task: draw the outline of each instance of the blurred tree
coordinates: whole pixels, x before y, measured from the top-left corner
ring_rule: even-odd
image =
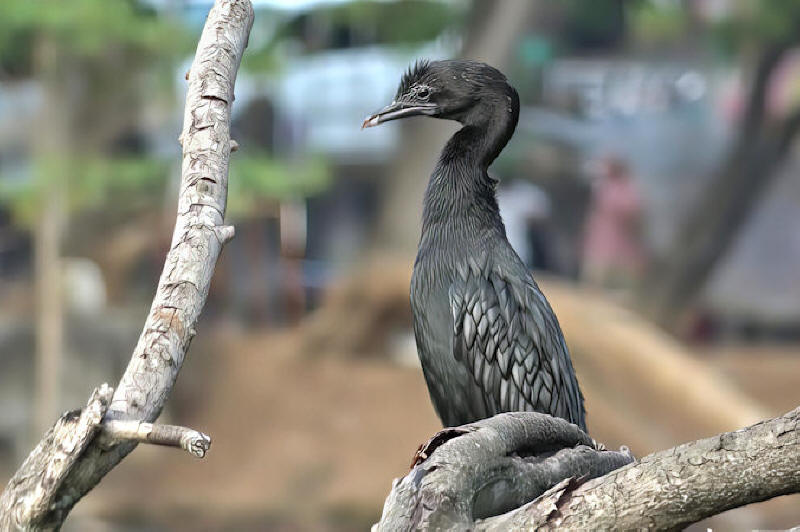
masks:
[[[68,134],[68,115],[71,102],[56,103],[56,98],[46,96],[43,111],[41,128],[43,133],[37,148],[37,157],[43,166],[49,166],[50,173],[41,193],[38,218],[34,234],[34,245],[37,309],[36,342],[35,423],[34,434],[46,429],[57,409],[58,403],[63,338],[61,272],[59,257],[60,239],[64,219],[62,201],[63,189],[63,177],[60,173],[66,170],[65,144],[64,140]],[[49,96],[53,96],[58,89],[54,74],[58,67],[56,63],[56,45],[51,39],[44,37],[38,43],[36,68]]]
[[[34,78],[41,88],[42,99],[30,143],[33,178],[13,188],[3,187],[3,199],[12,203],[17,221],[34,226],[37,305],[37,343],[35,395],[37,403],[35,428],[37,432],[50,424],[57,411],[63,339],[60,248],[69,211],[88,206],[93,199],[108,199],[100,191],[118,185],[119,170],[144,159],[139,149],[120,149],[121,140],[141,127],[141,111],[144,103],[154,104],[170,90],[174,61],[179,48],[181,33],[133,0],[76,0],[72,2],[8,0],[0,4],[0,79]],[[153,174],[134,173],[147,183]],[[121,160],[113,155],[126,150],[129,155]],[[160,67],[162,75],[147,77],[144,72],[156,73]],[[137,189],[140,179],[125,182]],[[155,173],[163,182],[166,172]],[[92,174],[91,167],[104,169]]]
[[[73,212],[100,205],[117,196],[114,192],[145,190],[153,191],[154,182],[164,185],[167,167],[147,158],[140,131],[145,127],[144,108],[154,111],[166,110],[174,98],[173,83],[176,59],[188,48],[189,41],[183,31],[176,31],[175,23],[132,0],[77,0],[73,2],[8,0],[0,5],[0,80],[37,79],[43,90],[42,108],[63,112],[69,149],[62,150],[71,161],[69,175],[61,176],[70,183],[65,189],[67,209]],[[54,179],[41,169],[42,160],[35,158],[35,179],[13,185],[4,182],[0,188],[0,200],[12,203],[18,224],[32,224],[39,209],[37,204],[46,180]],[[34,132],[48,134],[47,120]],[[52,109],[47,106],[47,98],[52,98]],[[42,54],[41,50],[50,48],[51,54]]]
[[[263,211],[263,203],[271,201],[295,201],[320,192],[330,184],[330,171],[324,157],[310,155],[300,161],[283,161],[257,151],[253,154],[243,154],[231,168],[228,212],[235,217],[243,217]]]
[[[793,2],[765,3],[736,2],[727,4],[729,9],[710,21],[706,34],[718,50],[740,57],[750,81],[749,95],[739,121],[738,132],[727,156],[677,233],[671,248],[660,263],[651,270],[642,284],[640,299],[642,307],[649,316],[664,326],[673,329],[699,293],[717,264],[727,251],[788,153],[800,126],[800,105],[782,114],[771,113],[768,109],[767,100],[778,69],[788,52],[800,44],[800,4]],[[697,35],[700,2],[686,1],[684,10],[669,9],[659,13],[654,3],[644,5],[644,15],[639,19],[646,21],[648,26],[664,29],[666,37],[674,39],[674,32],[687,27]]]

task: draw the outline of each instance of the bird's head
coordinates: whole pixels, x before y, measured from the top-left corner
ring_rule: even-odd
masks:
[[[418,61],[403,75],[394,99],[389,105],[364,120],[362,127],[372,127],[388,121],[418,115],[454,120],[466,125],[480,123],[486,120],[499,109],[505,112],[514,114],[514,123],[518,112],[519,102],[517,94],[500,71],[484,63],[467,60],[446,60],[433,62]]]

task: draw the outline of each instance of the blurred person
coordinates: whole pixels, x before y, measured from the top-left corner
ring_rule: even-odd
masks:
[[[601,161],[598,178],[594,182],[584,234],[583,253],[582,278],[589,283],[611,287],[628,287],[641,277],[645,263],[645,255],[642,242],[641,233],[643,207],[641,197],[627,164],[617,156],[610,156]]]

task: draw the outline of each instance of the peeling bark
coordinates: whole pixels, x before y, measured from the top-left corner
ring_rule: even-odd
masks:
[[[167,446],[178,447],[198,458],[203,458],[211,446],[211,437],[201,432],[181,426],[155,424],[136,421],[105,420],[102,425],[102,436],[111,441],[118,442],[129,441]]]
[[[758,423],[749,427],[654,453],[634,462],[627,452],[611,453],[601,451],[573,426],[557,419],[534,419],[531,414],[502,414],[469,426],[467,435],[454,437],[436,448],[402,480],[395,481],[376,530],[398,530],[452,528],[486,531],[549,529],[590,530],[674,530],[737,507],[800,491],[800,412],[799,408],[780,417]],[[524,456],[532,443],[536,448],[535,457],[550,445],[566,447],[534,464],[556,463],[558,473],[547,477],[541,468],[515,465],[511,476],[499,464],[521,459],[512,455],[515,449]],[[504,502],[491,509],[501,509],[505,503],[534,495],[535,499],[504,514],[482,519],[473,505],[496,477],[504,481],[490,486],[494,500]],[[538,482],[553,486],[543,493],[520,488]],[[580,453],[587,454],[581,462]]]
[[[0,530],[4,531],[30,528],[43,515],[47,513],[60,486],[68,472],[73,466],[99,429],[113,392],[107,385],[103,385],[92,393],[86,407],[82,410],[65,413],[46,433],[38,445],[28,456],[18,471],[9,482],[0,499]]]
[[[477,530],[504,530],[537,527],[577,529],[647,529],[662,530],[681,529],[690,524],[733,508],[800,491],[800,468],[797,461],[800,456],[800,408],[779,417],[758,423],[744,429],[685,444],[649,455],[635,463],[589,482],[573,490],[559,485],[545,496],[505,516],[484,521]],[[553,498],[558,498],[557,511],[551,511]]]
[[[107,422],[111,435],[124,436],[118,429],[132,427],[113,423],[134,421],[149,424],[159,416],[174,383],[195,332],[195,325],[205,302],[216,262],[222,247],[234,234],[233,227],[223,225],[226,205],[229,155],[237,146],[230,138],[230,115],[236,75],[252,25],[254,13],[250,0],[217,0],[208,16],[190,72],[182,133],[183,159],[177,218],[171,246],[147,320],[129,364],[110,400],[104,395],[78,414],[67,414],[56,423],[10,481],[0,500],[0,523],[2,529],[45,530],[58,529],[72,507],[135,447],[136,442],[117,443],[109,437],[95,438],[101,419]],[[181,433],[180,428],[150,427],[146,425],[127,435],[145,441],[155,440],[159,443],[184,443],[190,452],[202,454],[208,442],[195,431]],[[47,489],[30,491],[29,484],[46,481]],[[46,475],[39,482],[43,465]]]
[[[597,477],[633,461],[633,457],[627,449],[616,451],[605,450],[575,425],[545,414],[516,412],[503,414],[455,429],[445,429],[436,435],[417,452],[414,467],[406,477],[396,480],[385,504],[381,520],[373,529],[379,531],[426,529],[439,530],[454,529],[461,530],[473,527],[475,519],[501,514],[532,500],[563,479],[577,476],[590,478]]]

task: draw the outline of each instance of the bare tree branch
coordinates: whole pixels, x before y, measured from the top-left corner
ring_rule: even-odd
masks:
[[[199,458],[203,458],[211,445],[211,437],[196,430],[180,426],[155,424],[129,420],[110,420],[102,422],[102,436],[116,442],[129,441],[167,446],[178,447]]]
[[[46,433],[41,441],[25,460],[18,471],[9,482],[0,499],[0,530],[33,529],[40,518],[47,513],[65,477],[99,429],[113,392],[111,388],[104,384],[93,392],[84,410],[65,413]]]
[[[176,224],[171,245],[149,315],[130,362],[109,402],[110,388],[104,387],[95,393],[86,409],[80,413],[66,414],[57,422],[13,477],[0,499],[0,525],[1,529],[50,530],[59,528],[71,508],[135,447],[136,440],[116,443],[108,437],[96,438],[102,420],[112,435],[119,422],[151,423],[159,416],[181,367],[206,298],[217,259],[224,243],[234,236],[233,227],[223,225],[226,206],[229,155],[236,145],[230,140],[230,112],[234,97],[234,82],[252,24],[254,13],[250,0],[216,0],[204,27],[190,72],[182,134],[183,160]],[[185,445],[200,456],[209,441],[198,433],[186,437]],[[174,440],[178,433],[150,426],[149,438],[164,443]],[[143,436],[148,426],[137,427],[134,436]]]
[[[577,476],[597,477],[633,461],[633,457],[626,448],[618,452],[605,450],[575,425],[544,414],[515,412],[503,414],[462,427],[444,429],[418,450],[414,466],[407,476],[395,482],[385,504],[381,520],[373,529],[380,531],[426,529],[439,530],[472,528],[475,519],[507,512],[538,496],[562,479]]]
[[[780,417],[758,423],[747,428],[692,442],[649,455],[640,460],[588,481],[595,471],[590,469],[603,454],[599,452],[568,474],[550,477],[556,485],[531,502],[502,515],[480,519],[470,501],[481,499],[474,486],[486,490],[486,471],[492,469],[490,456],[504,457],[515,449],[524,450],[550,436],[531,432],[519,439],[519,427],[531,414],[502,415],[476,424],[492,428],[504,443],[488,438],[491,451],[470,444],[465,437],[456,438],[433,450],[430,458],[417,466],[402,480],[396,481],[386,503],[378,530],[407,529],[420,525],[435,528],[441,524],[486,531],[564,528],[572,530],[599,529],[654,529],[663,530],[680,529],[692,523],[733,508],[800,491],[800,412],[799,408]],[[528,480],[518,476],[513,482],[489,486],[496,501]],[[431,521],[441,515],[452,521]],[[617,457],[611,455],[609,462],[612,466]],[[421,501],[414,505],[406,504],[408,500]],[[454,444],[463,438],[456,452]],[[452,471],[439,472],[441,467]]]

